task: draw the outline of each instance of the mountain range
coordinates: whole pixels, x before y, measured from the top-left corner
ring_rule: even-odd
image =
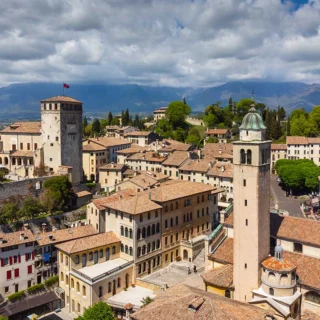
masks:
[[[166,105],[172,101],[179,100],[185,97],[194,112],[202,112],[206,106],[219,101],[226,106],[230,97],[236,101],[246,97],[251,97],[253,90],[255,101],[265,103],[268,107],[275,108],[281,104],[289,113],[294,109],[304,107],[307,111],[316,105],[320,105],[320,84],[307,84],[299,82],[274,82],[252,81],[243,81],[241,82],[230,82],[217,86],[206,88],[197,88],[187,87],[181,88],[144,86],[133,84],[118,85],[100,84],[91,85],[81,84],[70,84],[70,89],[65,89],[65,95],[71,96],[83,102],[85,114],[91,115],[104,116],[110,111],[114,113],[119,113],[127,108],[133,113],[151,113],[155,108]],[[39,117],[39,100],[62,94],[62,84],[52,83],[19,83],[0,88],[0,118],[13,118]]]

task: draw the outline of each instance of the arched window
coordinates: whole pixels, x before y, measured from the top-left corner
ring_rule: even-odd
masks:
[[[132,239],[133,237],[133,232],[131,228],[129,230],[129,238]]]
[[[121,243],[120,248],[121,248],[121,252],[124,252],[124,247],[123,243]]]
[[[173,203],[171,203],[170,206],[170,210],[173,211]]]
[[[202,216],[204,216],[204,208],[202,208]]]
[[[179,207],[178,202],[176,202],[176,209],[180,208]]]
[[[103,295],[103,287],[101,286],[99,286],[99,291],[98,296],[100,299]]]
[[[119,277],[117,281],[117,285],[119,289],[121,286],[121,278]]]
[[[128,246],[126,244],[125,249],[125,253],[128,254]]]
[[[173,222],[173,218],[171,218],[170,221],[170,226],[173,227],[174,223]]]
[[[160,247],[160,240],[157,240],[156,247],[158,250]]]
[[[69,285],[69,277],[70,276],[66,275],[66,284]]]
[[[152,230],[151,233],[153,236],[156,232],[156,227],[154,223],[152,226]]]
[[[206,215],[209,215],[209,207],[207,207],[206,210]]]
[[[144,244],[142,247],[142,254],[143,256],[146,252],[146,247]]]
[[[103,251],[104,250],[100,249],[100,258],[104,257],[103,256]]]
[[[106,251],[106,260],[107,262],[110,258],[110,248],[107,248]]]
[[[165,229],[168,228],[168,222],[166,218],[165,223]]]
[[[108,284],[108,293],[112,292],[111,291],[111,285],[112,285],[110,281]]]
[[[197,218],[201,217],[200,216],[200,212],[201,211],[197,210]]]
[[[79,264],[80,261],[78,260],[80,260],[79,255],[76,255],[75,260],[75,264]]]
[[[112,246],[112,254],[115,254],[116,252],[116,247],[114,246]]]
[[[82,267],[85,267],[86,265],[87,259],[87,255],[86,254],[82,254]]]
[[[124,228],[125,227],[121,226],[121,236],[124,236]]]
[[[142,229],[142,238],[145,238],[146,236],[146,229],[144,226]]]
[[[137,231],[137,239],[139,240],[141,237],[141,231],[140,227]]]
[[[93,253],[91,251],[89,254],[89,261],[92,261],[93,259]]]
[[[268,282],[273,284],[276,283],[276,277],[274,273],[272,272],[271,271],[268,275]]]
[[[86,288],[83,284],[82,291],[82,295],[85,296],[86,296]]]
[[[156,226],[156,233],[159,233],[160,231],[160,223],[158,222]]]
[[[149,253],[151,249],[151,245],[149,242],[147,245],[147,253]]]
[[[176,225],[180,224],[179,223],[179,219],[177,215],[176,217]]]
[[[225,297],[227,298],[231,298],[231,294],[230,290],[226,290],[225,293]]]
[[[156,245],[154,240],[152,243],[152,251],[156,250],[155,249],[155,247]]]
[[[141,253],[141,247],[138,247],[137,250],[137,256],[140,257]]]
[[[79,292],[80,292],[80,285],[78,281],[76,284],[76,291]]]
[[[289,280],[288,275],[284,274],[283,273],[280,277],[280,285],[285,286],[285,285],[289,285]]]
[[[310,301],[317,304],[320,304],[320,294],[317,294],[319,293],[312,291],[310,291],[305,294],[305,300]]]
[[[147,228],[147,237],[151,235],[151,228],[149,225]]]
[[[125,237],[128,237],[128,228],[126,226],[125,231]]]
[[[94,254],[94,264],[97,264],[98,262],[98,251],[95,251]]]
[[[251,164],[252,162],[252,153],[250,149],[248,149],[247,152],[247,164]]]
[[[245,151],[246,150],[242,149],[240,151],[240,162],[241,164],[245,164],[246,162],[246,156]]]
[[[125,287],[128,288],[129,286],[129,274],[127,273],[125,277]]]
[[[74,288],[74,279],[72,277],[71,282],[71,288]]]
[[[64,275],[62,271],[60,274],[60,277],[61,281],[64,281]]]
[[[129,251],[130,256],[133,256],[133,248],[131,247],[130,246]]]
[[[274,294],[274,289],[273,288],[269,288],[269,295],[273,296]]]

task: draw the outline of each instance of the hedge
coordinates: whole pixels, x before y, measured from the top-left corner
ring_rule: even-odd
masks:
[[[57,275],[50,277],[46,280],[45,279],[44,285],[49,288],[50,287],[56,283],[58,283],[59,279],[59,276]]]
[[[7,297],[10,302],[13,302],[20,299],[20,298],[24,297],[25,293],[24,290],[22,291],[20,291],[12,294]]]
[[[40,290],[43,290],[44,289],[44,285],[45,284],[41,283],[39,284],[38,284],[31,286],[28,288],[27,287],[27,292],[30,294],[34,293]]]

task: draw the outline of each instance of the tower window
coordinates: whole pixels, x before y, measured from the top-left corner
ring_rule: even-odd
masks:
[[[246,162],[246,155],[244,149],[241,149],[240,152],[240,162],[241,164],[245,164]]]
[[[245,222],[246,226],[248,226],[248,219],[246,219]]]
[[[59,141],[59,137],[56,137],[56,141]]]
[[[251,150],[247,150],[247,164],[251,164],[252,162],[252,151]]]
[[[244,205],[247,206],[247,200],[244,200]]]
[[[244,268],[247,269],[247,264],[245,262]]]
[[[274,289],[272,288],[269,289],[269,294],[273,296],[274,294]]]
[[[246,134],[248,137],[248,131],[247,129]]]
[[[246,179],[244,179],[243,182],[243,186],[246,186]]]

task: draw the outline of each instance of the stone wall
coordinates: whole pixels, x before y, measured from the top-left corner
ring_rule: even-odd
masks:
[[[17,181],[6,183],[0,183],[0,203],[12,196],[24,198],[24,197],[31,196],[38,197],[43,191],[43,185],[44,181],[51,178],[52,177],[42,177],[40,178],[28,179],[21,181]]]
[[[204,126],[204,121],[201,119],[199,119],[191,117],[187,117],[186,119],[186,123],[187,122],[193,125],[200,126]]]

